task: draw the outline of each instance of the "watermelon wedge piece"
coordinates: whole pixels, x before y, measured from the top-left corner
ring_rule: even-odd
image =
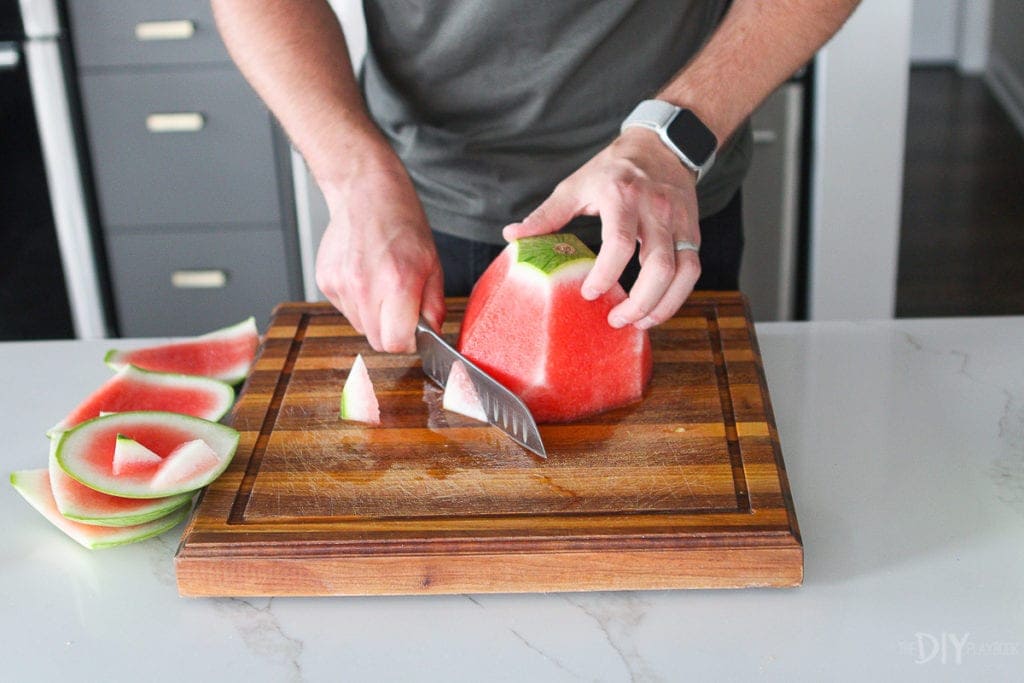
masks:
[[[56,459],[61,469],[75,480],[97,491],[124,498],[159,498],[193,491],[209,484],[225,470],[234,455],[239,439],[239,433],[230,427],[198,418],[170,412],[137,411],[118,413],[89,420],[62,434],[56,447]],[[196,439],[202,439],[214,452],[218,459],[217,466],[172,480],[157,477],[168,456],[180,446]],[[145,467],[135,467],[119,476],[112,471],[117,435],[123,435],[141,444],[159,456],[162,461]]]
[[[456,359],[452,365],[444,390],[442,408],[482,422],[487,422],[487,416],[478,392],[464,363]]]
[[[66,518],[58,510],[51,488],[50,474],[47,469],[17,471],[10,475],[10,483],[26,500],[33,507],[55,526],[84,547],[91,549],[107,548],[143,540],[160,534],[174,527],[185,519],[189,509],[182,505],[179,509],[157,519],[134,525],[117,527],[86,524]]]
[[[93,490],[76,481],[63,472],[57,463],[55,455],[57,439],[51,439],[48,471],[51,490],[57,509],[61,515],[70,520],[92,525],[118,527],[139,525],[165,516],[190,503],[192,498],[191,492],[169,497],[152,499],[133,499],[116,497]]]
[[[360,353],[353,363],[343,387],[340,403],[340,419],[363,422],[373,424],[380,424],[380,413],[378,400],[366,366]]]
[[[523,399],[538,422],[569,422],[640,400],[652,373],[651,347],[647,331],[628,326],[616,330],[606,322],[610,310],[627,296],[618,284],[594,301],[586,301],[579,292],[583,281],[593,266],[596,255],[574,235],[561,233],[524,238],[510,243],[481,276],[469,298],[458,343],[459,351]]]
[[[163,460],[152,480],[152,486],[159,488],[175,488],[183,482],[203,476],[219,467],[220,459],[217,453],[201,439],[196,439],[178,446]]]
[[[190,339],[134,350],[110,350],[105,357],[105,362],[114,369],[119,369],[129,364],[148,370],[201,376],[236,384],[244,380],[255,357],[259,339],[255,319],[251,317],[242,322]]]
[[[235,398],[234,389],[227,383],[212,379],[187,375],[147,371],[128,365],[121,369],[84,400],[62,420],[50,430],[49,434],[65,431],[85,421],[107,413],[147,410],[176,412],[214,421],[220,420],[230,408]]]
[[[128,475],[139,470],[143,470],[162,463],[163,459],[158,455],[138,442],[119,433],[116,437],[111,469],[115,476]]]

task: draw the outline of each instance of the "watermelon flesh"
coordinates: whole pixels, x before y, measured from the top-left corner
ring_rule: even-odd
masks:
[[[488,422],[486,413],[477,390],[464,363],[456,359],[452,365],[445,385],[442,403],[442,408],[482,422]]]
[[[124,498],[158,498],[189,492],[207,485],[224,471],[234,455],[239,439],[239,433],[230,427],[198,418],[168,412],[140,411],[118,413],[89,420],[62,434],[56,447],[56,459],[61,469],[77,481],[97,491]],[[218,463],[212,468],[193,469],[191,476],[161,477],[161,470],[171,454],[179,447],[197,439],[203,440],[216,455]],[[136,462],[130,469],[119,474],[114,473],[114,455],[119,434],[129,438],[159,456],[160,461],[147,464]]]
[[[234,389],[227,383],[213,379],[177,374],[146,371],[129,365],[124,367],[84,400],[63,419],[51,429],[49,433],[65,431],[87,420],[109,413],[146,410],[176,412],[214,421],[219,420],[230,408],[234,400]]]
[[[12,486],[39,512],[49,521],[75,541],[89,549],[96,549],[116,546],[143,540],[167,531],[183,521],[188,512],[188,507],[182,506],[177,510],[151,521],[128,526],[101,526],[86,524],[66,518],[58,510],[52,491],[49,471],[45,469],[16,471],[9,476]]]
[[[537,422],[568,422],[640,400],[652,373],[651,346],[647,332],[631,326],[615,329],[606,322],[610,310],[627,296],[618,284],[594,301],[586,301],[579,292],[583,281],[593,265],[596,255],[572,234],[552,234],[513,240],[481,276],[469,298],[458,343],[459,351],[525,401]]]
[[[197,375],[236,384],[245,378],[254,359],[258,345],[259,337],[254,318],[248,318],[240,323],[190,339],[134,350],[120,351],[115,349],[108,352],[105,358],[106,363],[116,370],[130,364],[150,371]]]
[[[116,497],[96,491],[74,480],[60,469],[55,456],[56,439],[51,439],[52,444],[48,470],[52,495],[59,513],[70,520],[92,525],[120,527],[137,525],[163,517],[190,503],[192,496],[191,492],[170,497],[151,499],[133,499]]]
[[[344,384],[340,402],[340,419],[376,424],[381,423],[379,404],[375,391],[363,358],[360,353],[354,361]]]

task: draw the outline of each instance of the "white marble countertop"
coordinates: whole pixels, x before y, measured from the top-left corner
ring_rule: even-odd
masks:
[[[796,589],[312,599],[184,599],[176,593],[172,561],[180,529],[148,542],[104,551],[87,551],[55,530],[7,485],[0,494],[3,542],[0,546],[0,678],[12,681],[87,680],[91,681],[581,680],[1019,680],[1024,670],[1024,317],[864,323],[791,323],[759,325],[758,332],[805,546],[805,585]],[[110,342],[0,343],[0,416],[5,432],[0,471],[42,467],[47,459],[44,431],[109,374],[101,359]]]

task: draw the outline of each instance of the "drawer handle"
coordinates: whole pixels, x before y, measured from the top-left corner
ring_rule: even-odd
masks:
[[[17,68],[20,62],[20,53],[14,43],[6,42],[0,42],[0,71]]]
[[[754,144],[774,144],[777,140],[777,135],[776,131],[769,129],[755,129],[753,132],[753,140]]]
[[[172,20],[168,21],[150,21],[137,23],[134,31],[137,41],[186,40],[192,38],[195,33],[195,23],[190,20]]]
[[[220,289],[226,286],[228,278],[226,271],[217,269],[207,270],[176,270],[171,275],[172,286],[179,289]]]
[[[203,129],[205,122],[204,116],[196,112],[182,112],[180,113],[157,113],[149,114],[146,118],[146,127],[150,132],[157,133],[188,132],[197,132]]]

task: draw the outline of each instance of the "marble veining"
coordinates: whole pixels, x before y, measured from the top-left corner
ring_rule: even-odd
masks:
[[[647,608],[651,605],[636,592],[618,592],[601,594],[563,594],[564,600],[586,614],[599,628],[605,641],[617,655],[626,669],[630,681],[656,681],[662,679],[647,664],[640,653],[636,637],[638,628],[645,618]]]
[[[1011,507],[1024,518],[1024,406],[1021,399],[1008,391],[1004,391],[1006,399],[1003,414],[999,421],[999,438],[1003,445],[1003,453],[993,461],[991,473],[999,492],[999,499]]]
[[[998,438],[1001,446],[999,455],[992,460],[989,470],[991,479],[998,492],[998,498],[1024,517],[1024,407],[1020,391],[1024,393],[1024,369],[1005,377],[1005,382],[1017,382],[1015,386],[1002,382],[994,382],[972,369],[972,358],[968,352],[956,349],[938,349],[930,347],[909,332],[903,331],[903,338],[914,351],[938,355],[949,355],[959,359],[958,374],[983,387],[999,392],[1003,401],[1002,413],[997,420]]]
[[[276,665],[282,676],[279,680],[300,683],[304,680],[300,659],[304,646],[302,641],[285,633],[273,609],[274,598],[227,598],[210,601],[228,618],[238,631],[252,656]]]

